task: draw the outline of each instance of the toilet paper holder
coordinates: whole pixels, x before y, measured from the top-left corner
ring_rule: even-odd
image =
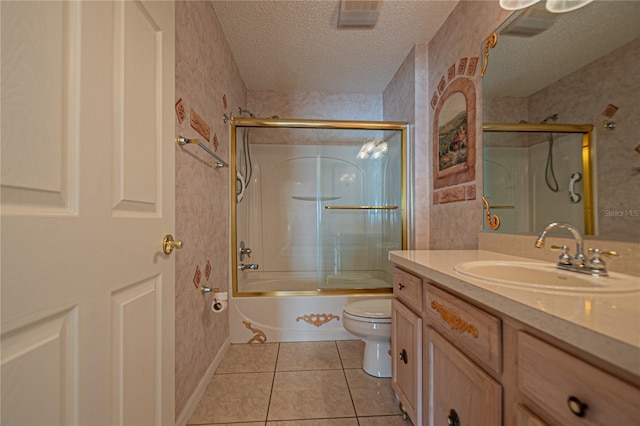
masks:
[[[218,288],[212,288],[202,285],[200,290],[203,295],[211,292],[214,296],[214,300],[211,307],[213,312],[221,312],[225,310],[227,306],[228,294],[227,292],[220,292]]]

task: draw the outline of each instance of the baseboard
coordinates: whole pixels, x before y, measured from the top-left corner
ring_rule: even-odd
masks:
[[[195,410],[217,368],[221,362],[231,343],[230,337],[228,337],[215,357],[183,409],[176,418],[176,426],[185,426]]]

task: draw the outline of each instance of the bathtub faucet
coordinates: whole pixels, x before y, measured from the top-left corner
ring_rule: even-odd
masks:
[[[240,271],[244,271],[247,269],[255,270],[259,269],[259,265],[257,264],[250,264],[244,265],[246,264],[241,264],[237,267]]]

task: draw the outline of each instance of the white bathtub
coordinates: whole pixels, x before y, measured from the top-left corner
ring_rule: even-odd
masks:
[[[364,293],[358,294],[291,296],[238,296],[230,298],[229,307],[231,343],[314,341],[358,339],[343,329],[342,322],[342,309],[346,304],[359,300],[391,297],[391,293]],[[265,275],[259,280],[250,280],[243,287],[245,292],[293,291],[298,290],[316,291],[317,279],[285,276],[280,278]],[[373,282],[371,287],[381,286],[380,282]]]

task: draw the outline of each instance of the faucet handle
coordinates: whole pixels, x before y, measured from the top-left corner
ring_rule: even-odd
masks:
[[[600,257],[601,255],[605,256],[610,257],[618,256],[617,252],[613,251],[603,251],[599,249],[595,248],[589,248],[588,253],[593,255],[593,257],[587,261],[587,267],[594,270],[605,271],[606,265],[604,261]]]
[[[588,251],[589,254],[593,254],[595,258],[596,257],[601,256],[599,255],[610,257],[617,257],[618,253],[615,251],[605,251],[595,248],[589,248]]]
[[[553,244],[550,248],[551,251],[561,251],[561,253],[558,258],[558,263],[561,264],[566,265],[570,265],[572,264],[571,257],[569,254],[569,247],[566,245],[558,246]]]

